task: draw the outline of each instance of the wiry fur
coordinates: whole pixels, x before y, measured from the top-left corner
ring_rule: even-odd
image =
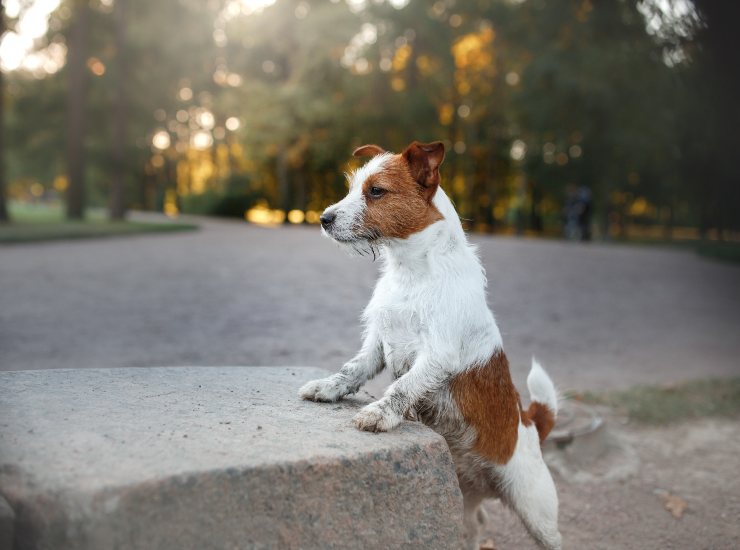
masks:
[[[540,450],[540,437],[546,436],[558,407],[555,388],[544,370],[534,360],[527,384],[534,402],[528,411],[521,410],[518,395],[510,380],[501,335],[485,299],[486,276],[474,248],[468,242],[453,205],[438,183],[439,144],[412,144],[402,155],[380,154],[351,175],[348,196],[325,211],[335,217],[323,232],[351,251],[380,253],[382,273],[363,315],[365,331],[361,350],[333,376],[307,383],[298,392],[302,398],[320,401],[335,401],[358,390],[361,385],[387,367],[396,379],[382,398],[360,410],[353,421],[360,430],[385,431],[395,428],[411,410],[420,420],[444,436],[454,457],[464,500],[464,518],[468,548],[477,548],[481,501],[488,497],[499,497],[515,510],[532,536],[543,548],[556,549],[561,545],[557,524],[558,496]],[[368,182],[387,187],[387,194],[374,200],[368,193]],[[408,204],[427,211],[408,213]],[[428,165],[413,165],[427,159]]]

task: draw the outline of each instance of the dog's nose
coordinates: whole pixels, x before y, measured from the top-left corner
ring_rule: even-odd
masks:
[[[336,213],[332,213],[324,212],[320,217],[320,219],[321,223],[324,228],[327,228],[332,225],[336,217]]]

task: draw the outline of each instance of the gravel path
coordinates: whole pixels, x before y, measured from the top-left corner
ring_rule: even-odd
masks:
[[[117,366],[174,365],[310,365],[336,369],[357,350],[360,340],[359,314],[369,298],[378,267],[368,259],[347,258],[312,227],[261,228],[237,222],[205,220],[200,232],[0,247],[0,370]],[[489,276],[490,300],[501,328],[517,382],[523,381],[532,354],[538,355],[561,388],[625,387],[639,383],[668,382],[697,377],[740,375],[740,267],[706,260],[684,250],[474,236]]]
[[[634,466],[630,474],[619,479],[607,480],[598,477],[605,472],[596,451],[610,455],[609,449],[598,447],[591,450],[591,456],[578,458],[581,462],[592,463],[584,471],[594,477],[588,480],[566,479],[554,472],[560,503],[559,519],[564,548],[598,550],[692,549],[733,550],[740,548],[740,482],[737,475],[737,457],[740,450],[740,424],[737,418],[729,419],[703,419],[661,427],[627,426],[613,429],[630,451]],[[485,505],[490,517],[483,539],[493,539],[496,549],[538,550],[516,516],[497,501],[487,501]],[[548,459],[561,451],[549,447],[545,452]],[[588,455],[589,451],[582,445],[579,452]]]

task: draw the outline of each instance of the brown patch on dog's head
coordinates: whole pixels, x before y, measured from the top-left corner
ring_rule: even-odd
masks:
[[[386,151],[380,147],[376,145],[372,144],[367,144],[359,147],[354,150],[352,154],[354,157],[373,156],[379,155],[385,153]]]
[[[362,192],[366,204],[363,223],[365,229],[379,238],[407,238],[444,218],[431,201],[439,185],[439,169],[444,157],[444,146],[440,141],[428,144],[413,142],[401,153],[389,157],[379,170],[369,175],[362,185]],[[366,145],[355,150],[355,156],[369,154],[381,154],[385,151],[374,145]]]
[[[426,198],[431,201],[438,187],[440,178],[439,173],[439,168],[444,159],[445,151],[444,146],[442,142],[422,143],[414,141],[405,149],[402,155],[407,162],[412,176],[416,182],[424,188],[424,193]]]

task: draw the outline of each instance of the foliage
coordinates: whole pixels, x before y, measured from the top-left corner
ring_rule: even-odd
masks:
[[[740,229],[738,167],[731,150],[739,112],[735,103],[736,82],[726,76],[730,57],[715,52],[734,51],[732,39],[719,40],[712,30],[724,31],[734,9],[699,0],[678,17],[673,2],[562,0],[512,0],[373,2],[282,0],[253,11],[254,2],[231,0],[126,1],[128,139],[128,203],[136,207],[214,211],[215,195],[235,196],[223,183],[234,176],[249,180],[249,191],[239,199],[226,199],[236,210],[258,199],[283,210],[319,211],[344,193],[343,172],[355,165],[348,155],[354,147],[371,141],[396,151],[413,139],[443,139],[449,152],[442,170],[446,188],[470,226],[485,229],[516,223],[520,230],[558,227],[566,185],[586,185],[592,189],[601,233],[626,234],[628,224],[663,225],[669,238],[673,226],[697,227],[702,235]],[[35,76],[19,70],[8,74],[8,170],[11,194],[22,199],[32,181],[63,192],[65,101],[68,79],[66,66],[53,74]],[[87,114],[91,122],[86,140],[88,186],[93,204],[105,204],[115,168],[110,144],[116,87],[113,9],[108,1],[92,4],[88,66],[92,74]],[[72,0],[66,0],[51,17],[50,32],[38,47],[67,41]]]

